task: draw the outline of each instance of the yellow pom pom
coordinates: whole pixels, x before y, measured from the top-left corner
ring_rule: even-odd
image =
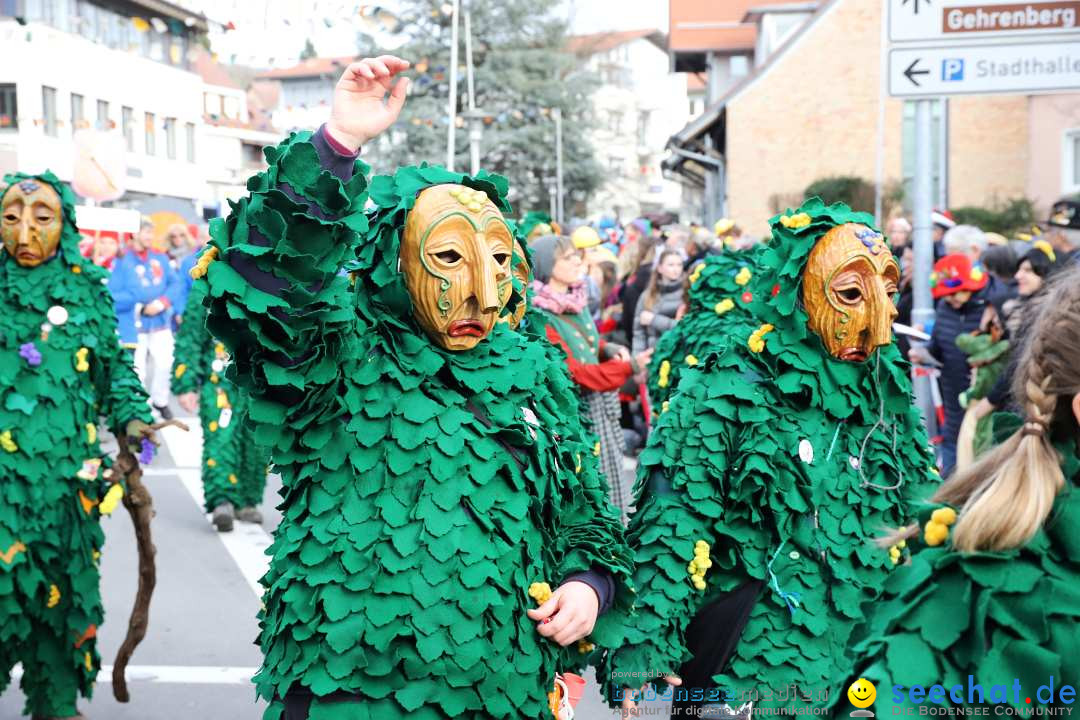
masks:
[[[47,602],[47,607],[51,609],[58,605],[61,597],[59,589],[55,584],[51,584],[49,592],[49,596]]]
[[[736,285],[744,286],[752,279],[752,274],[749,268],[744,266],[740,269],[735,278]]]
[[[207,466],[210,467],[216,467],[217,464],[215,459],[213,458],[208,458],[206,462]]]
[[[219,376],[215,373],[212,373],[209,378],[210,382],[213,384],[218,384],[219,380]]]
[[[231,406],[229,402],[227,394],[224,390],[218,389],[216,397],[216,405],[218,409],[230,408]]]
[[[208,425],[208,430],[211,432],[216,432],[218,428],[218,424],[217,421],[211,421]]]
[[[11,430],[4,430],[0,435],[0,445],[6,452],[11,453],[18,451],[18,445],[14,442]]]
[[[669,408],[669,401],[666,400],[662,402],[661,409],[661,413],[662,413],[666,412]]]
[[[926,525],[924,529],[924,541],[928,546],[935,547],[943,544],[948,537],[949,533],[948,527],[941,523],[931,520]]]
[[[702,540],[698,540],[695,544],[695,551],[699,548],[704,548],[702,549],[709,550],[709,545],[706,541]]]
[[[228,479],[229,483],[234,485],[237,484],[238,480],[236,475],[231,473],[228,477]]]
[[[99,505],[99,512],[104,515],[108,515],[112,513],[123,496],[124,492],[123,486],[119,484],[113,484],[109,489]]]
[[[660,363],[658,378],[658,386],[662,388],[667,387],[669,380],[669,375],[671,367],[669,360],[665,360]]]
[[[689,277],[689,282],[692,286],[699,279],[703,271],[704,267],[704,263],[699,263],[694,269]]]
[[[931,520],[946,526],[951,526],[956,522],[957,515],[956,511],[950,507],[942,507],[942,508],[935,509],[931,515]]]
[[[87,671],[92,673],[94,669],[93,664],[93,659],[91,654],[88,650],[84,656],[84,664]]]
[[[693,354],[689,354],[685,357],[685,361],[688,366],[696,366],[698,363],[698,359]]]
[[[174,378],[181,378],[187,370],[186,364],[181,363],[176,366],[174,373]]]
[[[798,229],[809,225],[811,220],[808,214],[804,213],[800,213],[790,216],[781,216],[780,222],[785,228],[794,229]]]
[[[693,578],[693,584],[696,589],[700,591],[706,589],[706,584],[703,578]]]
[[[553,593],[548,583],[544,582],[533,582],[528,589],[528,595],[536,601],[539,606],[548,601]]]
[[[577,646],[579,654],[587,654],[591,652],[595,649],[595,645],[583,638],[578,641]]]
[[[902,549],[907,547],[906,546],[906,540],[901,540],[897,545],[897,547]]]
[[[73,265],[71,268],[71,272],[74,274],[81,274],[82,270],[81,266],[77,265]]]
[[[599,441],[597,441],[594,446],[593,453],[593,455],[598,457],[600,455],[601,449],[601,445]]]
[[[735,304],[730,298],[725,298],[717,303],[714,309],[717,315],[722,315],[731,310]]]
[[[76,351],[76,365],[75,367],[78,372],[84,372],[88,371],[90,367],[87,358],[89,351],[85,346]]]
[[[92,444],[96,441],[97,437],[97,429],[95,423],[87,423],[86,426],[87,440],[88,444]]]
[[[199,279],[205,276],[211,263],[215,261],[219,254],[218,247],[210,246],[203,251],[196,263],[189,272],[189,276],[193,279]]]

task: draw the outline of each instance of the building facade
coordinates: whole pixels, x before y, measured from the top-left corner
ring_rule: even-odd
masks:
[[[667,59],[666,38],[655,29],[572,36],[568,42],[569,49],[582,60],[582,69],[598,77],[601,84],[591,97],[593,122],[586,130],[605,175],[605,182],[586,202],[586,215],[591,220],[604,215],[614,215],[626,220],[645,213],[668,211],[679,212],[682,202],[680,185],[663,177],[660,166],[666,139],[686,123],[691,114],[686,78],[670,71]]]
[[[843,175],[857,176],[881,187],[883,214],[902,211],[909,202],[915,155],[913,102],[888,97],[884,89],[882,31],[885,5],[857,0],[827,0],[789,25],[776,35],[771,48],[757,44],[753,71],[720,95],[703,113],[672,137],[665,166],[692,187],[703,188],[704,163],[690,156],[705,154],[706,138],[713,143],[710,157],[718,159],[722,174],[720,191],[725,213],[756,234],[765,234],[769,216],[799,202],[809,184],[821,178]],[[1058,197],[1080,190],[1080,94],[998,95],[943,98],[934,102],[932,147],[934,202],[941,207],[992,206],[1023,196],[1033,201],[1040,216]],[[748,9],[744,18],[762,28],[785,9],[772,0]],[[793,1],[786,11],[805,10]]]

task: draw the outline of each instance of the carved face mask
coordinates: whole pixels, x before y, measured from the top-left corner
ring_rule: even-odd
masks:
[[[439,185],[422,191],[407,218],[400,251],[400,264],[418,323],[437,345],[447,350],[458,351],[471,349],[490,333],[511,293],[510,259],[513,247],[512,234],[500,211],[484,192],[458,185]]]
[[[36,267],[55,255],[60,239],[63,222],[61,201],[56,191],[49,184],[36,180],[28,179],[19,182],[8,189],[2,198],[2,223],[0,233],[5,249],[22,267]]]
[[[898,313],[892,300],[900,280],[900,270],[882,235],[862,225],[847,223],[833,228],[820,239],[810,253],[803,277],[802,298],[809,320],[809,327],[821,337],[829,353],[838,359],[850,361],[865,361],[875,348],[892,343],[891,325]]]

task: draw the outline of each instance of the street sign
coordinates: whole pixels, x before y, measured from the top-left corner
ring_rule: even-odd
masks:
[[[1070,42],[1003,44],[920,48],[912,47],[893,48],[889,52],[889,94],[895,97],[964,95],[963,94],[1060,92],[1080,89],[1080,37]]]
[[[1080,31],[1080,0],[1033,0],[1027,3],[1016,0],[889,0],[888,36],[891,43],[924,42],[933,44],[1001,39],[1005,38],[1038,40],[1043,37]]]

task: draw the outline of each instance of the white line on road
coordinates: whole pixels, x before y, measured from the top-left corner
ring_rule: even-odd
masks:
[[[216,533],[256,596],[261,599],[264,589],[259,582],[269,567],[269,557],[264,553],[271,543],[271,537],[261,526],[248,523],[236,522],[232,533]],[[202,430],[197,418],[186,419],[191,429],[188,433],[171,426],[162,429],[161,435],[178,467],[174,470],[155,470],[153,476],[177,476],[200,510],[204,507],[204,497],[201,479],[201,467],[179,464],[194,458],[201,458]],[[208,524],[210,516],[206,515]]]
[[[146,666],[129,666],[124,675],[129,682],[147,682],[177,684],[249,684],[258,668],[252,667],[188,666]],[[113,665],[102,665],[96,680],[99,683],[111,683],[112,679]],[[20,679],[23,673],[22,666],[17,664],[10,675],[13,681]]]

